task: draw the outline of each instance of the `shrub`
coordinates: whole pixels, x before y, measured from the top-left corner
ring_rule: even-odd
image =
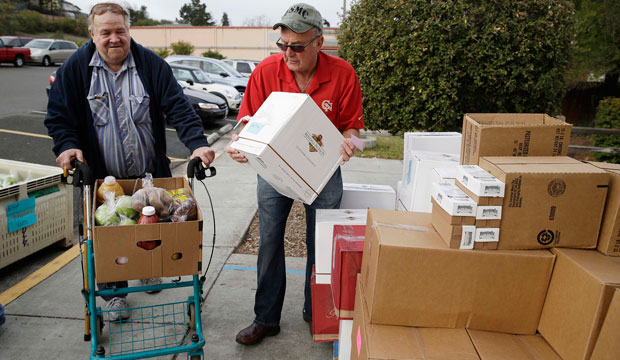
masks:
[[[366,127],[370,129],[383,129],[392,132],[421,130],[452,130],[460,128],[465,112],[542,112],[554,115],[559,108],[564,91],[563,75],[567,64],[566,55],[572,37],[574,25],[574,8],[571,0],[500,0],[491,2],[479,0],[426,1],[420,0],[396,0],[388,2],[377,0],[365,0],[354,3],[339,32],[339,53],[356,68],[362,89]]]
[[[210,58],[219,59],[225,59],[226,57],[222,55],[222,54],[215,50],[209,50],[207,51],[202,53],[201,56]]]
[[[168,56],[171,54],[169,50],[166,48],[158,48],[156,49],[152,49],[156,54],[163,58],[167,57]]]
[[[599,128],[616,129],[620,129],[620,98],[606,98],[599,102],[597,109],[595,120],[595,127]],[[594,145],[598,147],[613,147],[620,148],[620,135],[594,135],[593,137]],[[593,154],[597,160],[602,161],[616,163],[620,163],[620,154],[614,154],[597,152]]]
[[[190,55],[194,52],[194,47],[191,43],[184,41],[181,40],[179,41],[171,44],[171,46],[173,54],[180,55]]]

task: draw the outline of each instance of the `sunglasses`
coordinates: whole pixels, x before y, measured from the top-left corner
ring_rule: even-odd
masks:
[[[111,12],[122,15],[129,16],[129,15],[125,9],[120,5],[115,3],[100,3],[93,6],[90,12],[91,15],[100,15],[104,14],[108,12]]]
[[[286,52],[288,48],[297,53],[301,53],[302,52],[315,40],[322,35],[318,35],[314,37],[314,38],[304,45],[290,45],[284,44],[280,42],[281,38],[276,42],[277,47],[283,51],[284,52]]]

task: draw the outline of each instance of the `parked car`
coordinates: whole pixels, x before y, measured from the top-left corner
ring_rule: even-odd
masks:
[[[260,62],[253,60],[231,59],[224,59],[222,61],[229,65],[243,75],[249,77],[253,71]]]
[[[172,63],[198,67],[209,75],[214,82],[232,86],[243,96],[249,79],[238,72],[227,64],[217,59],[193,56],[175,55],[170,55],[165,59],[168,63]]]
[[[28,43],[30,41],[34,39],[31,37],[27,37],[7,36],[2,36],[0,39],[1,40],[3,41],[5,45],[9,45],[15,47],[22,47]]]
[[[41,64],[44,66],[49,66],[55,63],[62,63],[78,49],[78,47],[73,41],[53,39],[35,39],[27,43],[25,47],[30,49],[31,53],[31,58],[29,62]]]
[[[46,87],[47,96],[49,97],[49,92],[50,94],[51,87],[55,80],[56,71],[55,71],[51,73],[49,77],[49,86]]]
[[[242,99],[239,92],[234,87],[222,84],[214,83],[207,74],[203,72],[200,68],[176,64],[172,63],[170,66],[177,81],[183,86],[185,86],[195,90],[200,90],[209,92],[226,100],[229,110],[238,110],[240,106]]]
[[[22,67],[26,61],[30,59],[31,57],[30,49],[19,47],[15,47],[12,45],[6,45],[2,39],[0,39],[0,62],[9,62],[13,63],[15,67]]]
[[[216,95],[203,91],[190,89],[190,88],[184,86],[183,91],[192,106],[201,119],[204,125],[210,121],[222,119],[226,117],[228,113],[228,108],[226,104],[226,101]]]

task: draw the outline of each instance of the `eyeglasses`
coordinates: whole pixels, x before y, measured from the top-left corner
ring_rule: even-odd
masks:
[[[116,3],[100,3],[93,6],[90,12],[91,15],[100,15],[104,14],[108,12],[111,12],[122,15],[129,16],[128,12],[120,5]]]
[[[300,53],[304,51],[306,47],[307,47],[315,40],[322,35],[318,35],[314,37],[314,38],[304,45],[292,45],[284,44],[280,42],[281,38],[276,42],[277,47],[281,49],[284,52],[286,52],[288,48],[297,53]]]

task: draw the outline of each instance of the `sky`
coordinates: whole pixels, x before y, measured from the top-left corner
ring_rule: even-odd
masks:
[[[217,1],[201,0],[201,4],[206,4],[206,8],[219,25],[223,12],[227,13],[232,26],[241,26],[245,20],[257,17],[262,15],[272,23],[278,22],[289,5],[299,2],[299,0],[237,0]],[[191,0],[114,0],[116,2],[128,5],[135,9],[139,9],[142,5],[146,6],[149,17],[155,20],[160,20],[164,19],[173,21],[179,17],[179,10],[185,4],[191,3]],[[349,8],[351,0],[304,0],[305,2],[315,7],[332,27],[339,26],[344,1]],[[81,8],[82,12],[88,13],[93,5],[104,0],[66,0]]]

